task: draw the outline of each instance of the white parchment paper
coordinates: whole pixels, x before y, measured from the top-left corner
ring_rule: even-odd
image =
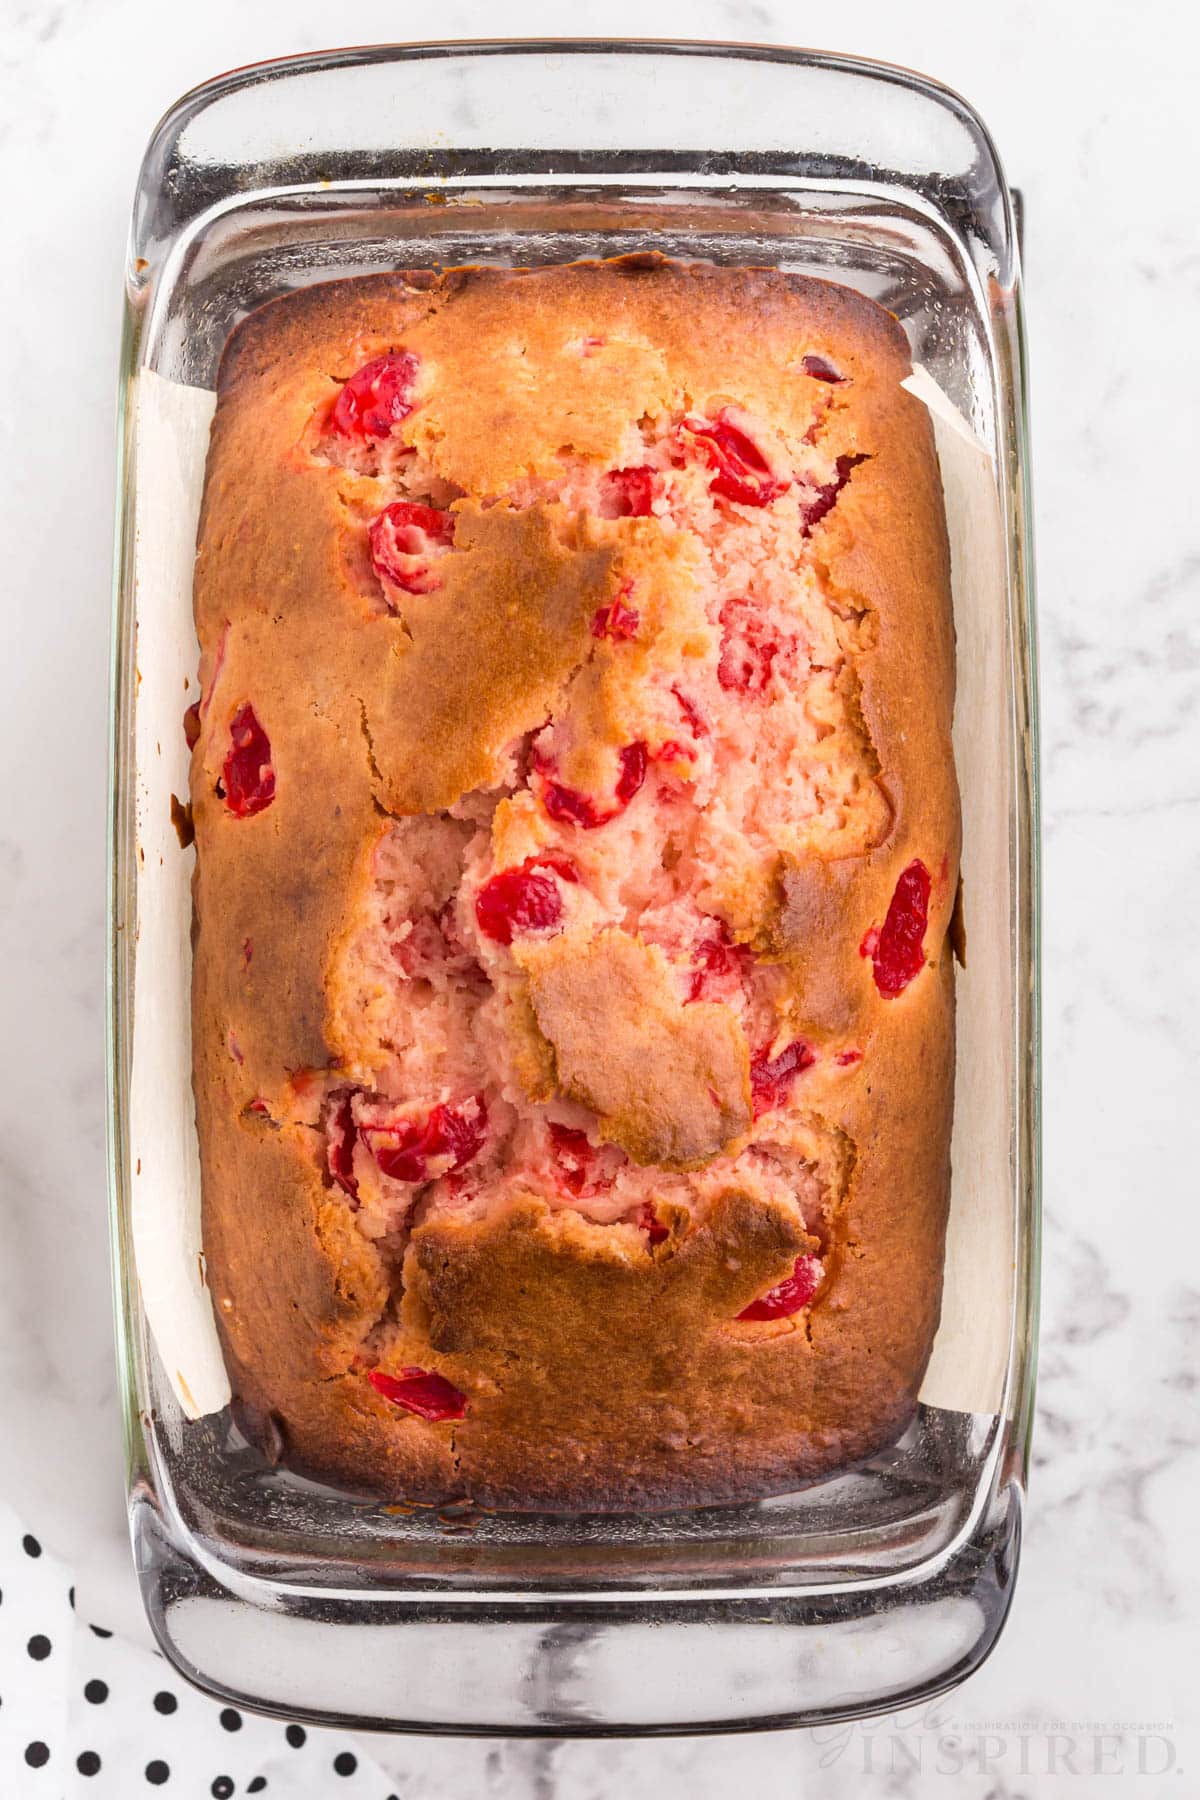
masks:
[[[195,539],[208,435],[216,395],[144,372],[138,378],[136,415],[137,535],[135,558],[138,681],[136,716],[137,939],[130,1130],[133,1169],[133,1238],[138,1278],[153,1339],[187,1416],[218,1410],[231,1395],[203,1275],[199,1167],[190,1074],[190,883],[194,850],[182,851],[170,819],[170,794],[186,799],[188,768],[181,713],[198,694],[191,594]],[[927,371],[918,367],[904,385],[930,408],[941,463],[951,544],[958,660],[955,748],[964,805],[964,873],[969,967],[959,975],[954,1174],[941,1324],[920,1398],[932,1405],[985,1414],[999,1409],[1007,1364],[1014,1279],[1013,1236],[1009,810],[1012,779],[1004,544],[993,458]]]
[[[135,699],[137,907],[130,1115],[132,1233],[138,1281],[154,1341],[186,1415],[194,1418],[221,1408],[231,1396],[203,1275],[199,1159],[191,1090],[190,971],[191,877],[195,850],[182,850],[171,817],[171,795],[188,798],[188,756],[182,722],[184,710],[197,696],[198,647],[192,620],[192,580],[196,530],[214,393],[172,383],[145,371],[137,383],[135,457],[138,487],[134,564],[137,689]]]
[[[1010,858],[1012,765],[1005,545],[993,457],[926,370],[918,366],[903,384],[929,407],[942,474],[951,552],[957,651],[957,687],[954,744],[963,808],[963,874],[968,966],[957,975],[957,1038],[952,1200],[947,1238],[942,1319],[919,1398],[932,1405],[990,1414],[1000,1409],[1009,1350],[1015,1280],[1012,1151],[1013,1080]]]

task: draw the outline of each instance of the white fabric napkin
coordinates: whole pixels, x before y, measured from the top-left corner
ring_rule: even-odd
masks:
[[[160,1794],[167,1800],[232,1800],[251,1795],[293,1800],[398,1800],[388,1776],[356,1739],[334,1731],[264,1719],[212,1700],[186,1683],[159,1652],[147,1650],[75,1615],[73,1571],[43,1544],[36,1529],[0,1501],[0,1794],[19,1800],[132,1800],[132,1796]]]

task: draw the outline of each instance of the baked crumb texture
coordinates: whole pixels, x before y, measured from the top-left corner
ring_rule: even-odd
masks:
[[[370,1492],[523,1508],[604,1509],[727,1501],[795,1486],[880,1447],[909,1418],[939,1314],[952,1092],[953,993],[947,936],[958,876],[959,824],[950,742],[953,642],[941,491],[926,410],[900,387],[909,355],[895,319],[848,289],[795,276],[636,259],[517,272],[474,269],[319,285],[261,308],[233,333],[221,369],[195,580],[203,697],[189,718],[196,845],[194,1039],[209,1282],[237,1396],[294,1466]]]

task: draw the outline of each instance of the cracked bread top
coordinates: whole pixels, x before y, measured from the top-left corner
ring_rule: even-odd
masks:
[[[465,1491],[488,1504],[602,1507],[733,1498],[806,1479],[882,1443],[908,1416],[938,1316],[952,1090],[952,972],[946,943],[958,876],[957,800],[950,746],[954,652],[940,487],[926,411],[900,387],[909,355],[895,320],[850,290],[798,277],[639,258],[605,264],[368,278],[312,288],[259,309],[231,338],[222,366],[200,530],[195,607],[203,658],[191,791],[197,845],[194,1038],[209,1280],[236,1391],[276,1427],[297,1466],[414,1499]]]

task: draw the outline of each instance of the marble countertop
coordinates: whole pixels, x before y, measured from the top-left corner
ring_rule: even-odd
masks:
[[[1200,1058],[1200,965],[1194,916],[1200,885],[1200,510],[1195,502],[1200,248],[1194,203],[1196,16],[1171,0],[1015,0],[1005,9],[865,0],[838,13],[780,0],[582,0],[568,15],[546,0],[444,1],[439,35],[640,34],[809,42],[923,68],[966,94],[983,114],[1025,199],[1043,701],[1046,1209],[1043,1352],[1035,1464],[1022,1572],[1009,1626],[988,1664],[936,1710],[841,1732],[608,1744],[393,1740],[370,1745],[400,1793],[580,1800],[613,1792],[725,1798],[734,1782],[790,1794],[1021,1796],[1191,1790],[1200,1780],[1196,1690],[1199,1262],[1194,1089]],[[7,0],[0,12],[0,139],[10,173],[0,311],[5,365],[3,527],[5,640],[0,717],[7,782],[0,848],[6,1003],[1,1086],[5,1249],[0,1262],[0,1491],[80,1573],[94,1613],[138,1629],[125,1532],[104,1207],[105,772],[114,392],[126,215],[143,144],[156,118],[181,91],[226,66],[348,38],[366,42],[430,28],[375,0],[335,17],[319,0],[209,0],[179,32],[150,0]],[[965,1773],[949,1778],[944,1742],[967,1744]]]

